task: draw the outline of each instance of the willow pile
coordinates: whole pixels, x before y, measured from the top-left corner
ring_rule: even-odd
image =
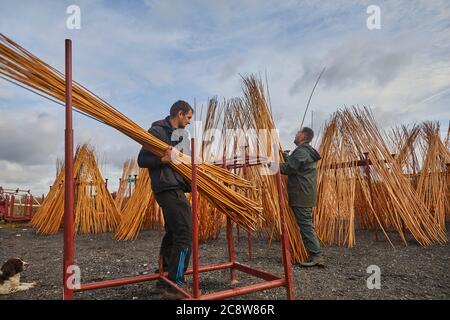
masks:
[[[121,221],[115,234],[114,238],[118,240],[132,240],[136,239],[141,229],[158,228],[163,224],[162,212],[155,200],[153,193],[150,186],[150,179],[148,169],[142,168],[139,169],[135,189],[132,195],[122,211]]]
[[[251,155],[252,161],[256,162],[255,155],[260,157],[261,164],[236,170],[239,175],[255,184],[255,188],[243,191],[244,195],[259,202],[263,208],[263,213],[257,223],[257,229],[260,234],[265,234],[272,238],[279,239],[281,234],[280,212],[278,202],[278,194],[275,175],[268,168],[268,161],[281,154],[281,147],[278,135],[276,131],[269,104],[264,93],[264,86],[255,76],[243,77],[243,98],[235,98],[227,100],[220,104],[214,99],[210,102],[206,119],[205,129],[215,129],[221,132],[221,143],[207,143],[204,148],[203,157],[212,162],[216,161],[220,162],[225,157],[230,164],[235,160],[242,163],[246,156]],[[290,243],[293,262],[303,261],[308,257],[301,239],[298,225],[294,215],[288,203],[286,184],[282,183],[287,232]]]
[[[326,243],[344,243],[351,247],[355,242],[355,220],[359,219],[362,224],[371,225],[376,224],[392,244],[386,232],[387,227],[397,231],[402,241],[406,244],[406,231],[409,231],[416,241],[422,245],[429,245],[435,243],[443,243],[447,241],[446,235],[411,184],[408,176],[404,175],[400,164],[395,160],[383,138],[369,109],[365,108],[361,109],[354,107],[336,111],[327,123],[319,150],[322,157],[318,169],[318,204],[314,211],[314,222],[319,238]],[[366,151],[371,162],[369,169],[357,166],[357,161],[363,159]]]
[[[74,161],[75,196],[74,203],[74,224],[75,232],[80,233],[99,233],[112,231],[116,229],[119,223],[120,215],[112,197],[107,189],[103,178],[98,168],[95,158],[93,148],[84,145],[81,147],[77,148]],[[37,233],[48,234],[53,234],[57,233],[63,223],[64,211],[64,170],[62,169],[53,184],[49,192],[38,211],[31,221],[31,225],[37,228]]]

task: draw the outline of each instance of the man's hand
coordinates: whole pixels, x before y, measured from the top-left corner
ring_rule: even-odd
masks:
[[[168,148],[167,148],[164,155],[161,159],[162,163],[166,164],[173,161],[178,153],[179,151],[171,146]]]

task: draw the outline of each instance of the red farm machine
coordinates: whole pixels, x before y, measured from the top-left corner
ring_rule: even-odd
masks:
[[[40,199],[34,198],[30,191],[31,190],[11,189],[4,188],[0,186],[0,220],[4,220],[6,222],[26,222],[30,221],[34,214],[40,206],[43,199],[43,197]]]

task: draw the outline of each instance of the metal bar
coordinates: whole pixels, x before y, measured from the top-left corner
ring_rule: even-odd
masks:
[[[279,205],[280,213],[280,217],[282,236],[282,251],[284,270],[287,295],[289,300],[295,299],[292,270],[292,264],[290,250],[290,246],[288,238],[286,229],[286,225],[284,211],[284,204],[281,175],[280,170],[278,170],[276,176],[278,196]]]
[[[237,156],[234,156],[233,169],[234,174],[237,174]],[[236,226],[237,232],[237,242],[239,246],[240,243],[240,229],[239,225]]]
[[[237,261],[236,260],[233,235],[232,225],[232,221],[228,216],[227,218],[226,235],[227,239],[228,251],[229,259],[228,259],[230,263],[235,264],[233,263]],[[231,285],[238,283],[236,271],[234,268],[231,268],[230,273],[230,281]],[[223,163],[223,167],[226,168],[226,159],[225,152],[224,150]]]
[[[201,300],[226,299],[227,298],[239,296],[256,292],[265,290],[282,286],[284,286],[286,281],[285,279],[279,279],[275,280],[256,284],[244,287],[236,288],[204,295],[201,296],[200,299]]]
[[[108,280],[83,284],[78,289],[74,289],[74,292],[78,292],[105,288],[118,286],[132,284],[159,279],[161,275],[157,274],[152,274],[150,275],[145,275],[133,277],[122,278],[118,279]]]
[[[160,276],[161,280],[162,280],[168,284],[176,290],[182,294],[187,298],[193,298],[193,296],[178,286],[173,282],[171,280],[164,276]]]
[[[369,153],[368,152],[364,152],[364,159],[362,160],[364,163],[364,168],[367,179],[368,184],[370,193],[370,199],[372,207],[373,208],[375,209],[373,195],[372,181],[370,174],[370,168],[371,162],[369,158],[368,157]],[[378,233],[376,227],[375,230],[375,240],[378,241]]]
[[[225,263],[213,264],[201,266],[199,266],[199,273],[226,269],[230,268],[234,266],[234,263],[232,262],[227,262]],[[191,268],[189,268],[186,272],[185,274],[188,275],[193,274],[193,269]]]
[[[138,276],[132,277],[128,277],[116,279],[90,283],[82,284],[79,289],[74,289],[74,292],[86,291],[117,286],[133,284],[143,282],[149,281],[156,280],[160,278],[160,273],[155,274]],[[228,263],[212,264],[199,267],[199,273],[227,269],[232,267],[234,263],[226,262]],[[185,275],[189,275],[193,273],[193,269],[191,268],[186,271]],[[168,273],[164,271],[163,276],[167,277]]]
[[[253,255],[253,250],[252,235],[250,231],[251,230],[247,230],[247,239],[248,253],[248,257],[249,261],[252,261]],[[244,150],[245,150],[244,154],[245,158],[245,161],[243,165],[243,175],[244,179],[247,179],[247,164],[249,157],[248,150],[248,146],[246,145]],[[246,194],[247,198],[249,196],[248,191],[249,190],[246,190]]]
[[[198,245],[198,224],[197,191],[197,167],[195,159],[195,138],[191,138],[191,155],[192,177],[191,190],[192,202],[192,240],[192,250],[193,272],[193,294],[194,298],[198,298],[200,296],[199,283],[199,276]]]
[[[10,200],[10,204],[9,211],[7,210],[6,214],[6,218],[10,219],[13,219],[14,217],[14,210],[15,202],[15,198],[14,194],[12,194]],[[8,219],[4,219],[6,220]]]
[[[65,39],[65,79],[66,83],[65,92],[65,102],[66,106],[65,119],[65,177],[64,214],[64,247],[63,292],[63,296],[64,300],[73,300],[73,289],[69,288],[67,281],[70,275],[68,272],[68,268],[74,264],[74,188],[73,165],[73,140],[72,117],[72,41],[69,39]]]
[[[284,279],[280,277],[261,270],[256,269],[238,262],[235,262],[234,265],[235,268],[240,271],[257,277],[265,280],[270,281],[280,279]]]

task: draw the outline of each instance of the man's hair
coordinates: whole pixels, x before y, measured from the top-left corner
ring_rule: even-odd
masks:
[[[170,110],[170,115],[172,118],[177,116],[180,111],[181,111],[183,115],[187,114],[190,111],[194,112],[193,108],[185,101],[181,100],[179,100],[173,104]]]
[[[307,143],[311,142],[314,136],[314,132],[311,128],[307,127],[303,127],[301,131],[303,133],[304,133],[306,140]]]

